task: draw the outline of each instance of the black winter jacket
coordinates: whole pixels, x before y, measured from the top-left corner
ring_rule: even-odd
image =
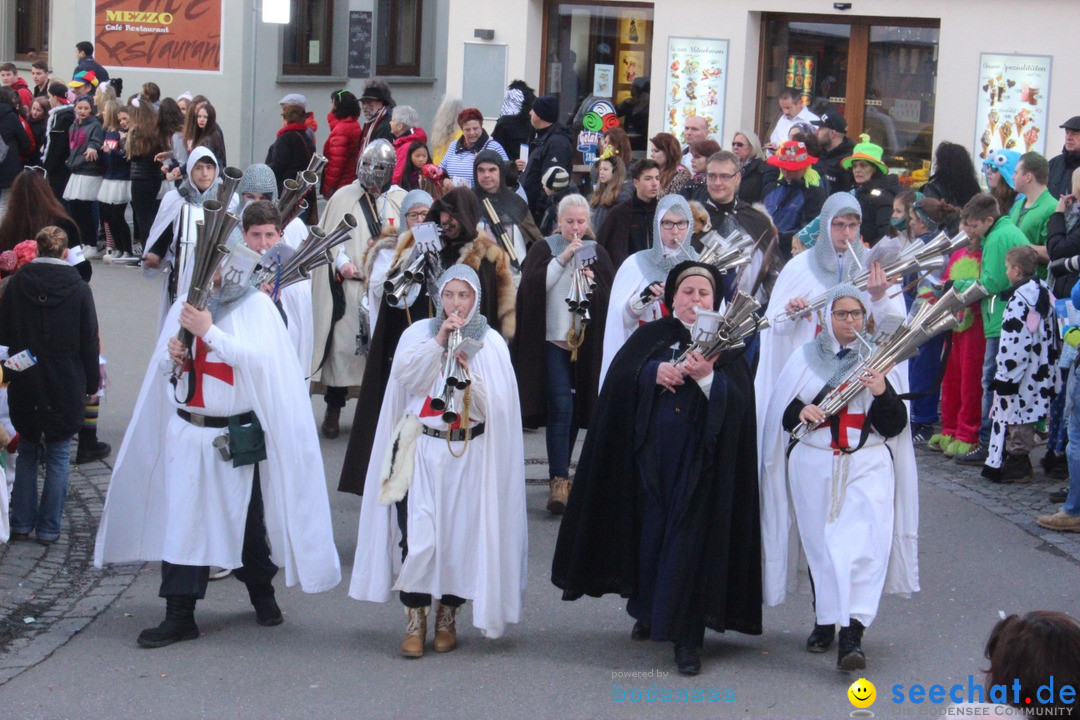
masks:
[[[1054,212],[1049,218],[1047,224],[1048,237],[1047,242],[1047,251],[1051,262],[1061,259],[1080,255],[1080,223],[1075,224],[1071,230],[1067,230],[1065,214],[1061,212]],[[1051,290],[1056,298],[1069,298],[1080,273],[1063,273],[1053,272],[1051,276]]]
[[[538,226],[542,221],[547,205],[547,197],[542,188],[542,179],[548,169],[557,165],[570,173],[572,168],[573,146],[569,133],[561,124],[555,123],[536,134],[530,143],[529,159],[520,182],[526,194],[530,209]]]
[[[14,107],[6,103],[0,103],[0,139],[6,144],[7,150],[3,161],[0,165],[0,189],[8,189],[21,170],[23,165],[20,156],[30,151],[30,139],[26,132]]]
[[[12,422],[20,435],[38,442],[60,441],[74,436],[84,424],[85,396],[98,393],[100,381],[98,325],[92,292],[77,270],[63,260],[39,259],[26,265],[11,277],[0,300],[0,344],[7,345],[12,356],[28,348],[37,359],[37,364],[20,373],[13,373],[9,389],[9,402]]]
[[[855,190],[855,196],[862,209],[861,233],[863,242],[872,246],[888,234],[891,224],[892,207],[894,198],[901,190],[897,176],[889,173],[875,177]]]
[[[1047,186],[1053,196],[1059,199],[1061,195],[1071,193],[1072,181],[1072,175],[1076,168],[1080,166],[1080,152],[1067,152],[1063,146],[1061,154],[1049,160],[1049,178]]]
[[[774,189],[779,178],[779,170],[759,158],[752,158],[741,170],[741,178],[737,194],[739,199],[749,204],[763,202],[765,197]]]

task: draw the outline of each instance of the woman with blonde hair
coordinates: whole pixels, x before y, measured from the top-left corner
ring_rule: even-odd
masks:
[[[429,143],[432,154],[431,162],[436,165],[440,164],[451,144],[461,136],[461,130],[457,121],[458,116],[464,108],[463,101],[459,98],[447,95],[443,99],[434,116],[429,137]]]
[[[608,299],[615,270],[604,248],[596,244],[589,220],[590,203],[581,195],[573,194],[565,197],[558,205],[558,225],[553,235],[533,244],[524,260],[516,308],[518,329],[511,347],[521,400],[524,427],[546,426],[546,444],[549,468],[549,512],[560,515],[564,510],[570,490],[569,467],[578,429],[587,427],[598,392],[603,346],[603,320],[607,314]],[[567,298],[577,277],[576,253],[586,247],[595,248],[595,261],[583,271],[593,284],[588,312],[599,321],[586,324],[580,315],[568,309]]]
[[[778,170],[767,164],[767,156],[763,149],[759,138],[753,131],[737,130],[732,139],[732,151],[741,163],[741,179],[737,194],[739,199],[749,203],[762,202],[779,177]]]

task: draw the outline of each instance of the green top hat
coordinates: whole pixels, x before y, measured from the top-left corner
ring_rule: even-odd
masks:
[[[887,167],[882,161],[883,150],[881,146],[870,142],[870,138],[868,134],[864,133],[860,135],[860,142],[855,147],[852,155],[843,159],[840,163],[844,169],[850,170],[853,160],[864,160],[874,165],[881,170],[883,174],[888,174],[889,171]]]

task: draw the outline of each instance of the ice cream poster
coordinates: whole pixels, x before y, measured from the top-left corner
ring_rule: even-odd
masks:
[[[979,70],[974,155],[977,161],[984,160],[993,150],[1008,149],[1021,153],[1035,151],[1045,155],[1046,134],[1048,129],[1049,89],[1051,76],[1052,56],[1036,56],[982,53],[980,57]]]
[[[686,119],[693,116],[704,117],[708,124],[708,133],[723,138],[723,125],[729,42],[725,39],[681,38],[672,36],[669,40],[666,72],[667,78],[664,123],[665,131],[673,134],[683,143],[683,132]]]

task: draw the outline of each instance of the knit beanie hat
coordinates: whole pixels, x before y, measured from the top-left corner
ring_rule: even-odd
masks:
[[[546,187],[556,193],[560,192],[565,189],[569,185],[570,177],[569,173],[561,167],[557,166],[553,166],[546,171],[542,179],[543,186]]]
[[[552,95],[545,95],[536,99],[533,104],[532,109],[540,119],[546,122],[552,123],[556,122],[558,118],[559,108],[558,98]]]

